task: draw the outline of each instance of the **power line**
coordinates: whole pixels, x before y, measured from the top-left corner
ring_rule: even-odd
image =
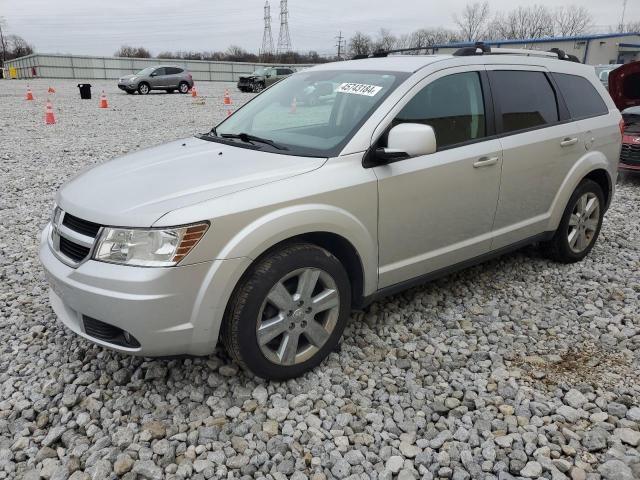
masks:
[[[290,52],[293,50],[291,42],[288,20],[288,11],[287,0],[280,0],[280,29],[277,50],[277,54],[281,54]]]
[[[267,56],[273,54],[273,40],[271,26],[271,21],[270,6],[269,1],[266,1],[264,8],[264,29],[262,47],[260,53],[261,56]]]

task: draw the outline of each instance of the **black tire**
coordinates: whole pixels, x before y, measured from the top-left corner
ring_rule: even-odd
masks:
[[[227,308],[221,331],[221,339],[231,357],[243,368],[260,377],[272,380],[283,380],[296,377],[320,364],[338,345],[351,311],[351,287],[346,271],[338,259],[329,252],[315,245],[306,243],[295,243],[268,252],[251,267],[237,286]],[[290,309],[287,314],[277,313],[279,309],[266,298],[277,285],[285,287],[294,303],[295,312]],[[283,353],[290,334],[295,338],[294,363],[287,364],[276,363],[272,360],[279,355],[275,346],[271,357],[264,353],[264,349],[270,350],[272,345],[279,346]],[[264,319],[274,319],[282,323],[282,331],[261,347],[258,340],[258,325],[265,326]],[[302,275],[285,280],[286,276],[301,272],[319,272],[309,296],[297,296],[296,290],[302,286]],[[323,330],[323,343],[313,344],[303,329],[308,325],[303,319],[314,320],[316,329],[319,324]],[[337,304],[315,313],[309,307],[322,297],[328,294],[334,298],[337,291]],[[332,289],[326,290],[322,283],[324,278],[333,280]],[[308,304],[302,298],[313,299]],[[331,323],[332,329],[326,327]]]
[[[252,92],[257,93],[259,93],[266,88],[264,82],[254,82],[252,85]]]
[[[137,90],[140,95],[146,95],[150,93],[151,89],[149,84],[145,82],[141,82],[138,86]]]
[[[558,228],[551,240],[545,244],[545,250],[549,257],[556,261],[563,263],[574,263],[580,261],[589,254],[596,242],[601,228],[605,209],[605,202],[604,195],[600,186],[595,182],[589,179],[584,179],[578,186],[570,198]],[[597,218],[597,226],[590,235],[585,234],[588,242],[586,247],[582,248],[577,251],[570,245],[569,238],[570,229],[574,231],[577,227],[569,225],[572,216],[578,207],[578,200],[587,195],[595,196],[598,202],[598,213],[593,215],[593,222]],[[585,221],[578,223],[581,227]]]
[[[183,81],[179,83],[178,90],[181,94],[187,94],[191,88],[187,82]]]
[[[173,94],[175,91],[175,89],[168,89],[165,91],[169,94]]]

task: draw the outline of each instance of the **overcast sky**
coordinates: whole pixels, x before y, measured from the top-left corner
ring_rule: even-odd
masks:
[[[261,46],[263,31],[263,0],[0,0],[0,16],[5,17],[8,33],[18,34],[34,45],[39,52],[111,55],[122,44],[147,46],[154,54],[164,50],[224,50],[231,44],[239,45],[250,51],[257,51]],[[454,27],[452,15],[463,8],[468,0],[289,0],[291,38],[294,49],[304,51],[313,49],[322,54],[334,53],[339,29],[348,37],[357,30],[374,34],[383,26],[400,35],[422,27]],[[586,7],[592,12],[597,31],[606,31],[606,26],[619,24],[623,0],[576,0],[575,4]],[[517,6],[538,3],[553,7],[570,4],[572,1],[548,0],[489,0],[493,12],[504,11]],[[276,44],[279,30],[279,0],[271,0],[272,32]],[[640,21],[640,0],[628,0],[626,19]]]

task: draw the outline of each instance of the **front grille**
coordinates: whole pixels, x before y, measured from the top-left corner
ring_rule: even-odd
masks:
[[[85,333],[90,336],[109,343],[130,348],[140,348],[140,343],[132,335],[117,327],[87,316],[83,315],[83,321]]]
[[[86,258],[90,254],[90,249],[70,241],[64,237],[60,236],[60,252],[69,258],[77,262],[79,262]]]
[[[63,211],[59,211],[59,213],[55,216],[51,239],[53,249],[60,260],[72,267],[86,259],[90,254],[101,227],[99,224],[81,219]]]
[[[632,144],[624,143],[621,150],[620,161],[626,164],[636,165],[640,165],[640,144]]]
[[[95,223],[80,219],[72,215],[65,213],[63,219],[62,224],[75,231],[87,236],[96,237],[98,232],[101,227],[100,225]]]

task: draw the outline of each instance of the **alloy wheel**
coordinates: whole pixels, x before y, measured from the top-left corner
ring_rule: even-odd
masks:
[[[592,243],[598,230],[600,218],[600,203],[597,196],[594,193],[588,192],[578,198],[570,217],[568,225],[567,239],[570,249],[576,253],[581,253]]]
[[[338,322],[340,307],[340,298],[336,282],[328,273],[316,268],[303,268],[291,272],[282,278],[272,287],[263,303],[258,316],[256,328],[257,338],[261,352],[272,362],[279,365],[295,365],[306,361],[315,355],[329,339]]]

